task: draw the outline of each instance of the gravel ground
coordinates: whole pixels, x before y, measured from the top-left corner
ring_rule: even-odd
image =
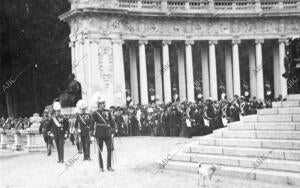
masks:
[[[16,187],[26,187],[30,188],[34,187],[65,188],[83,188],[87,187],[106,188],[187,188],[197,188],[197,175],[172,171],[160,171],[156,174],[158,169],[157,162],[161,161],[166,158],[167,154],[172,151],[176,151],[185,144],[195,141],[195,138],[191,139],[176,137],[123,137],[119,138],[115,138],[116,151],[115,172],[108,172],[100,173],[94,144],[91,145],[91,155],[92,161],[83,161],[83,156],[77,156],[76,147],[67,142],[65,146],[65,162],[74,157],[74,163],[67,168],[65,164],[57,163],[57,151],[48,157],[45,153],[38,153],[8,157],[0,157],[0,188],[5,187],[9,188]],[[294,188],[291,186],[269,184],[257,181],[215,176],[211,187],[216,188],[284,188],[282,187]],[[104,152],[105,157],[106,159],[106,152]]]

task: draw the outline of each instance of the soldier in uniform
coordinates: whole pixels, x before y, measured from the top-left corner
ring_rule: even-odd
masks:
[[[59,102],[54,102],[53,107],[53,108],[55,112],[54,116],[50,119],[48,129],[47,131],[48,135],[54,138],[56,145],[58,153],[58,163],[64,163],[64,142],[68,135],[69,125],[68,120],[61,115],[61,106]]]
[[[81,139],[82,149],[83,147],[84,159],[82,160],[91,160],[90,155],[90,143],[91,141],[90,139],[91,115],[87,113],[86,114],[87,104],[84,100],[79,100],[76,105],[77,107],[80,111],[77,115],[75,123],[75,128],[80,135]]]
[[[92,121],[91,125],[92,125],[91,129],[96,139],[98,147],[98,153],[100,169],[100,172],[104,172],[103,161],[102,150],[103,152],[103,142],[105,142],[107,150],[107,170],[109,171],[113,171],[111,161],[112,163],[112,151],[114,150],[113,141],[113,135],[115,132],[115,126],[113,121],[111,112],[109,110],[105,109],[105,103],[104,99],[100,96],[98,96],[97,99],[98,106],[98,110],[92,113]]]

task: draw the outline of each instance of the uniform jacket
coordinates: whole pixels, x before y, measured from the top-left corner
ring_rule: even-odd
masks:
[[[103,110],[98,110],[92,113],[92,123],[91,130],[94,134],[94,136],[99,138],[106,139],[111,137],[113,132],[114,134],[115,132],[115,124],[112,118],[112,114],[111,114],[110,110],[105,109]]]
[[[89,133],[91,129],[92,124],[92,120],[91,115],[87,113],[82,113],[84,114],[78,114],[76,118],[75,125],[75,130],[76,128],[77,132],[80,132],[81,136],[89,136]]]
[[[47,130],[48,135],[53,134],[55,139],[61,139],[65,138],[65,134],[68,134],[69,132],[69,121],[67,119],[60,115],[57,116],[53,116],[49,121],[48,128],[48,132]],[[57,125],[54,120],[54,117],[56,118],[60,125]]]

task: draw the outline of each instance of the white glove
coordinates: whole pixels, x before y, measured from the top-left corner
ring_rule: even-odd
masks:
[[[64,137],[67,138],[67,134],[64,134]]]

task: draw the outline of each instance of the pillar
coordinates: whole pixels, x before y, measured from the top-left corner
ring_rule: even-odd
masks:
[[[233,58],[232,56],[233,64],[233,85],[234,95],[236,95],[240,96],[241,94],[240,73],[239,56],[239,49],[238,45],[240,44],[240,40],[234,39],[236,40],[232,40],[232,50]]]
[[[154,48],[154,61],[155,77],[155,92],[156,96],[159,96],[159,100],[160,102],[164,99],[162,98],[163,96],[162,79],[161,62],[161,51],[160,47],[155,45]]]
[[[180,46],[179,45],[177,49],[178,65],[179,87],[179,91],[180,101],[184,101],[186,98],[186,80],[185,69],[184,52],[183,48]]]
[[[209,63],[208,54],[208,50],[207,46],[202,46],[200,50],[201,54],[202,72],[202,84],[203,98],[206,99],[210,97],[210,89],[209,72]]]
[[[138,104],[139,102],[138,84],[138,77],[137,72],[138,74],[137,67],[136,50],[136,46],[134,44],[130,44],[129,47],[130,66],[130,77],[131,95],[133,103],[134,104]]]
[[[226,94],[228,98],[228,99],[232,99],[233,97],[233,83],[232,66],[232,53],[231,48],[227,47],[225,49],[225,70],[226,76],[225,74],[226,78]]]
[[[186,74],[188,75],[186,79],[187,79],[187,91],[188,101],[194,102],[195,100],[194,85],[193,68],[192,50],[192,46],[194,43],[194,41],[190,40],[186,40],[188,41],[185,41],[186,61]]]
[[[285,45],[286,39],[279,39],[279,74],[275,76],[278,76],[280,80],[280,92],[283,97],[286,97],[288,93],[287,90],[287,80],[283,77],[282,76],[282,75],[285,71],[284,65],[285,51]]]
[[[1,140],[0,145],[0,151],[2,149],[6,149],[7,147],[7,135],[4,129],[1,128],[0,131],[0,140],[1,138],[0,142]]]
[[[125,77],[125,73],[123,55],[123,41],[120,39],[114,39],[112,40],[113,46],[113,54],[114,74],[114,105],[119,106],[125,106],[126,104],[126,92]]]
[[[262,50],[262,45],[264,41],[263,39],[257,39],[255,40],[256,48],[256,65],[257,83],[257,88],[256,90],[257,94],[257,98],[263,100],[264,100],[264,85],[263,68]]]
[[[274,81],[274,97],[277,97],[280,93],[281,95],[280,80],[280,76],[281,78],[279,68],[280,68],[279,65],[279,45],[274,45],[273,48],[273,69],[274,79],[273,77]]]
[[[211,41],[209,41],[209,61],[210,79],[210,94],[212,98],[212,100],[218,100],[218,93],[217,76],[216,61],[216,57],[215,46],[217,43],[216,39]]]
[[[254,45],[252,44],[250,45],[249,46],[249,70],[250,86],[250,93],[252,97],[257,96],[257,92],[256,91],[257,87],[256,80],[257,80],[256,75],[257,70],[256,69],[256,61]]]
[[[144,40],[140,40],[139,43],[139,61],[140,85],[141,103],[143,105],[149,104],[148,103],[148,90],[147,75],[146,58],[145,46],[148,42]]]
[[[164,89],[164,102],[167,103],[172,101],[171,92],[171,83],[170,70],[169,53],[169,46],[171,43],[171,41],[164,41],[162,42],[163,48],[163,71]]]

